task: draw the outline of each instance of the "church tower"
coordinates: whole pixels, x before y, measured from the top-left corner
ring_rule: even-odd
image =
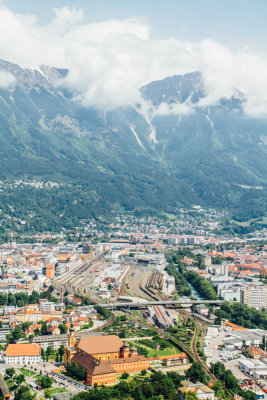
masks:
[[[64,350],[64,363],[65,365],[69,363],[71,363],[71,361],[76,352],[75,343],[76,345],[76,339],[75,337],[73,328],[71,326],[68,338],[68,348],[67,346]]]

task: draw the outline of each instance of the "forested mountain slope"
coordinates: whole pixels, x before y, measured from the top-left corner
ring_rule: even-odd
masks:
[[[267,120],[247,117],[242,110],[242,104],[245,100],[239,92],[231,100],[221,99],[219,104],[207,107],[198,106],[199,101],[206,97],[201,74],[197,72],[181,76],[175,76],[151,83],[141,88],[142,99],[139,104],[110,111],[86,108],[73,100],[72,94],[61,85],[68,71],[45,66],[35,69],[25,69],[5,61],[0,61],[0,71],[11,73],[17,81],[8,88],[0,88],[0,153],[1,159],[0,178],[4,183],[18,179],[27,180],[36,179],[58,182],[61,186],[41,192],[28,187],[10,188],[0,193],[0,208],[5,211],[13,207],[17,213],[33,210],[37,213],[45,208],[53,215],[64,213],[65,218],[76,219],[109,214],[115,211],[174,211],[177,207],[195,204],[228,208],[245,214],[252,210],[257,215],[263,212],[266,207],[265,191],[267,179],[266,136]],[[61,223],[56,215],[56,225]],[[23,189],[23,197],[17,193]]]

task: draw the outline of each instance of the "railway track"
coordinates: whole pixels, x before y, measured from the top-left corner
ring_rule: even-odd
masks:
[[[195,328],[194,333],[194,335],[192,339],[192,344],[191,344],[193,355],[194,353],[194,358],[197,362],[201,364],[206,373],[212,378],[210,379],[216,380],[216,379],[209,369],[205,363],[201,358],[198,353],[197,346],[198,337],[200,329],[201,329],[201,337],[200,341],[203,342],[206,330],[206,325],[203,321],[199,320],[195,320],[195,319],[191,317],[189,313],[185,311],[183,311],[184,316],[188,318],[191,318]]]
[[[104,257],[108,251],[104,251],[96,257],[88,262],[82,264],[68,272],[64,274],[60,278],[55,279],[54,284],[57,289],[61,289],[76,292],[81,292],[81,290],[86,284],[86,278],[85,274],[88,276],[90,273]]]
[[[180,348],[193,360],[194,360],[200,364],[203,368],[207,375],[214,381],[216,381],[216,380],[215,376],[211,373],[209,369],[205,363],[200,357],[197,351],[196,345],[199,331],[199,326],[193,319],[193,321],[195,328],[194,335],[192,341],[192,349],[191,349],[186,346],[180,341],[175,337],[167,332],[163,331],[159,328],[155,327],[154,325],[150,324],[142,318],[140,317],[136,317],[142,324],[159,333],[161,336],[166,338],[170,340]],[[184,313],[184,317],[186,317],[186,312],[182,312]]]

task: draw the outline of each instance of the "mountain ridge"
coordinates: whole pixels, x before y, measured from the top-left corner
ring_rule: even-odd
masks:
[[[267,180],[266,140],[267,121],[246,116],[242,109],[243,98],[239,93],[230,99],[222,99],[215,106],[197,107],[198,102],[205,97],[205,90],[201,74],[197,72],[166,78],[160,81],[154,81],[140,89],[143,99],[141,104],[123,107],[110,111],[84,107],[72,99],[72,94],[59,84],[67,74],[67,70],[44,66],[36,70],[22,68],[11,63],[0,60],[0,70],[16,74],[16,82],[8,89],[0,88],[0,158],[5,161],[0,169],[0,178],[5,179],[16,177],[50,177],[76,185],[81,185],[84,192],[82,214],[107,214],[117,210],[134,211],[142,209],[157,212],[168,210],[176,211],[177,207],[195,204],[238,210],[245,204],[245,209],[253,207],[261,213],[266,205],[266,197],[256,189],[245,189],[241,186],[266,188]],[[184,104],[195,107],[192,112],[179,114],[172,108],[170,113],[161,114],[156,111],[163,104],[170,108]]]

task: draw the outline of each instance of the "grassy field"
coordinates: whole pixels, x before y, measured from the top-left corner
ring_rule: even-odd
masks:
[[[52,398],[53,394],[66,392],[68,391],[64,388],[53,388],[49,389],[46,389],[45,392],[50,398],[51,396]]]
[[[20,368],[19,370],[22,374],[26,376],[31,377],[37,374],[35,373],[37,372],[29,370],[24,368]]]
[[[181,353],[178,349],[174,347],[169,347],[171,348],[162,349],[164,350],[159,350],[149,349],[148,357],[166,356],[175,354],[179,354]]]
[[[29,370],[24,368],[20,368],[19,371],[24,375],[30,377],[35,377],[33,378],[38,379],[42,378],[42,375],[39,374],[34,371]]]
[[[242,221],[244,222],[234,220],[230,220],[230,222],[240,226],[247,227],[254,223],[261,224],[267,224],[267,216],[262,217],[256,218],[255,218],[248,221]]]
[[[141,343],[137,341],[131,341],[137,348],[140,347],[144,348],[149,351],[148,352],[147,358],[148,357],[166,356],[175,354],[179,354],[181,353],[178,348],[175,347],[170,345],[170,347],[164,349],[156,350]]]

